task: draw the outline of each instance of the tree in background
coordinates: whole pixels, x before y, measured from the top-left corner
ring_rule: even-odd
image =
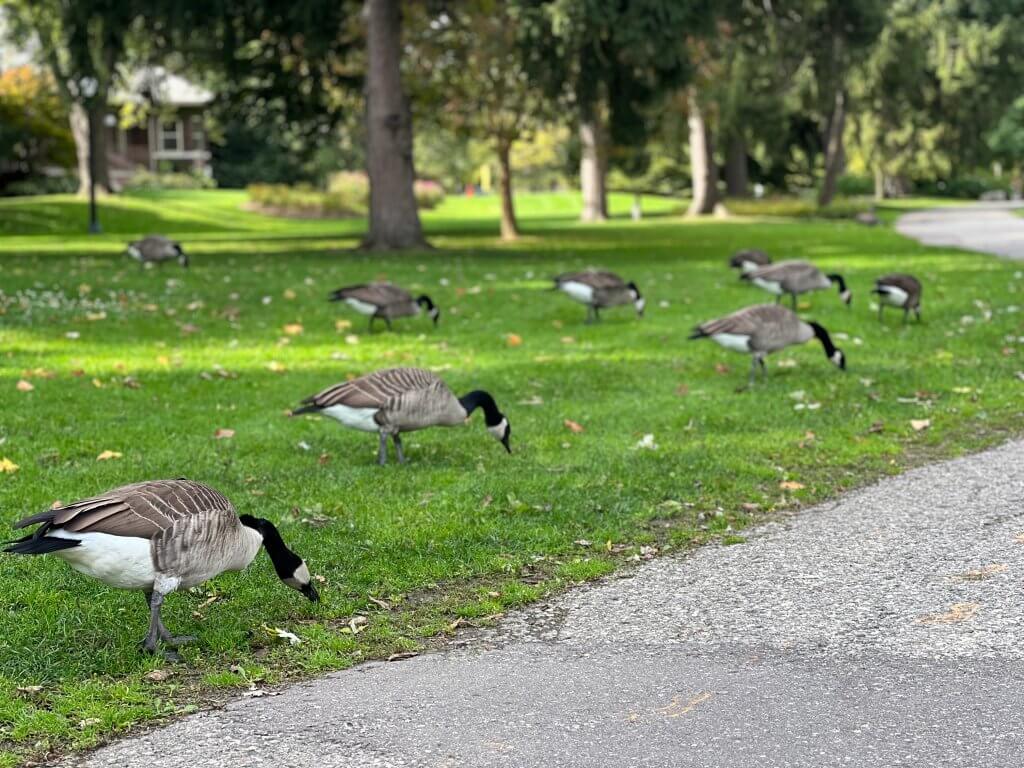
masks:
[[[474,139],[490,143],[498,163],[501,210],[500,232],[503,240],[514,240],[520,233],[514,207],[512,153],[514,144],[542,126],[553,115],[543,94],[531,84],[520,55],[517,5],[496,0],[466,0],[432,16],[420,25],[411,65],[417,76],[425,80],[433,94],[428,99],[439,120],[467,140]]]
[[[10,182],[21,181],[40,174],[49,166],[64,168],[73,166],[75,161],[75,146],[69,128],[67,111],[50,77],[29,66],[23,66],[0,73],[0,171],[0,191]]]

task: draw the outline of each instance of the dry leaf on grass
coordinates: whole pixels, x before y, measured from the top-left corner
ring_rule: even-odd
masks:
[[[719,362],[715,364],[715,370],[717,374],[724,375],[730,373],[731,369],[728,365]]]
[[[574,433],[581,433],[585,431],[585,428],[580,424],[574,421],[569,419],[564,419],[564,426]]]
[[[341,332],[350,329],[352,326],[352,322],[346,319],[340,319],[335,321],[335,327],[336,331]]]
[[[922,431],[928,429],[931,425],[931,419],[922,419],[920,420],[911,420],[910,423],[912,428],[916,431]]]
[[[287,370],[286,366],[277,361],[272,361],[267,364],[266,368],[272,372],[278,373],[282,373]]]
[[[296,635],[290,631],[279,628],[270,628],[268,632],[280,639],[287,640],[290,645],[298,645],[302,643],[302,640]]]
[[[1015,538],[1016,543],[1024,544],[1024,533],[1019,533]]]
[[[151,671],[144,676],[144,679],[150,682],[162,682],[167,680],[172,675],[169,671],[161,669],[157,669]]]
[[[5,473],[14,473],[19,469],[19,465],[16,464],[9,459],[5,457],[0,460],[0,472]]]
[[[654,434],[646,433],[634,446],[634,450],[657,450],[658,446],[655,442]]]
[[[299,323],[291,323],[283,325],[283,331],[286,335],[293,336],[302,334],[304,330],[303,325]]]
[[[235,434],[235,430],[227,428],[218,428],[214,434],[214,439],[229,439],[233,438]]]
[[[108,450],[103,450],[96,458],[97,461],[104,461],[114,459],[121,458],[123,454],[119,452]]]
[[[398,661],[415,657],[419,655],[418,652],[410,651],[404,651],[391,654],[387,659],[388,662]]]
[[[522,345],[523,341],[522,337],[519,335],[514,333],[510,333],[506,335],[506,340],[507,346],[512,347],[517,347]]]
[[[390,603],[384,600],[375,597],[369,594],[367,597],[368,600],[382,610],[389,611],[392,607]]]
[[[32,696],[41,693],[43,690],[43,686],[39,685],[29,685],[25,686],[20,686],[16,688],[17,692],[27,696]]]
[[[289,288],[290,289],[285,289],[283,293],[283,297],[287,300],[293,300],[297,298],[297,294],[294,290]]]
[[[981,605],[975,603],[956,603],[946,613],[940,613],[926,614],[921,616],[917,619],[917,623],[924,624],[939,624],[958,623],[972,619]]]
[[[35,387],[28,380],[20,379],[16,385],[16,389],[21,392],[28,392],[33,391]]]
[[[800,490],[805,488],[804,484],[796,481],[783,481],[779,483],[780,489],[787,490]]]
[[[874,421],[868,429],[868,433],[875,434],[880,433],[884,431],[885,426],[883,421]]]

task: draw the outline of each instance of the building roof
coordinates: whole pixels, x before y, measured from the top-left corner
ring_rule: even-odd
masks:
[[[146,67],[132,72],[126,77],[127,87],[114,90],[110,97],[111,103],[116,104],[151,102],[157,105],[179,107],[202,106],[212,101],[214,97],[211,92],[181,76],[169,72],[162,67]]]

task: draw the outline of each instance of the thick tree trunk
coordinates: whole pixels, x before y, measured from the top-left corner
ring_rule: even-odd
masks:
[[[78,194],[88,195],[90,182],[90,123],[92,130],[93,151],[95,156],[93,161],[96,172],[96,187],[98,191],[111,192],[108,161],[106,149],[106,136],[104,122],[105,108],[101,106],[92,108],[88,112],[79,102],[73,102],[70,111],[70,125],[73,138],[75,143],[79,184]],[[105,99],[96,98],[99,104],[105,103]]]
[[[742,135],[734,134],[728,144],[725,170],[726,192],[728,197],[749,197],[749,180],[747,162],[747,148],[745,139]]]
[[[400,63],[402,49],[401,30],[402,24],[400,0],[366,0],[364,11],[368,27],[368,64],[366,102],[367,166],[370,185],[369,231],[362,245],[369,249],[395,249],[423,247],[425,243],[413,190],[414,177],[412,114],[401,80]]]
[[[846,113],[845,94],[842,88],[837,88],[835,95],[833,110],[829,123],[829,128],[826,142],[825,163],[825,175],[819,192],[818,201],[819,205],[824,207],[830,204],[835,197],[838,178],[842,170],[845,156],[843,141]]]
[[[696,90],[691,87],[688,92],[688,105],[689,147],[693,193],[693,198],[688,210],[688,215],[704,215],[713,213],[717,202],[717,169],[713,155],[713,147],[711,130],[706,121],[697,97]]]
[[[519,237],[520,231],[518,227],[514,206],[512,183],[512,172],[510,160],[511,144],[503,141],[498,144],[497,151],[500,169],[500,177],[499,182],[501,201],[501,234],[502,240],[509,241],[515,240]]]
[[[580,176],[583,201],[583,209],[581,217],[582,221],[605,221],[608,217],[606,182],[605,178],[606,172],[605,141],[599,106],[591,103],[581,114],[579,132],[581,144],[581,155]]]

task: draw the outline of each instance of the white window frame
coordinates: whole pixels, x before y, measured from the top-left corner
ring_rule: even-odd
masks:
[[[165,139],[169,134],[167,128],[171,123],[171,121],[158,120],[159,132],[158,148],[160,153],[176,153],[184,151],[184,129],[183,122],[179,119],[175,118],[173,121],[174,128],[175,146],[172,148],[168,148],[165,143]]]

